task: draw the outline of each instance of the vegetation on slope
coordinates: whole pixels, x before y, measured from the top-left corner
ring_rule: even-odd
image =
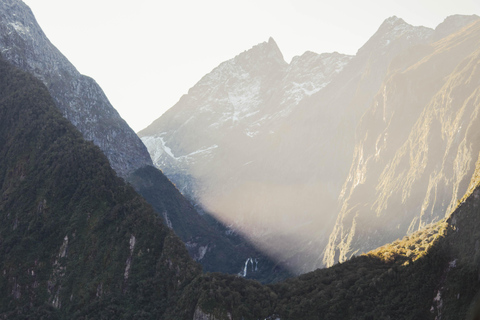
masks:
[[[200,267],[190,259],[184,246],[178,238],[163,225],[150,206],[115,174],[104,155],[93,143],[84,141],[81,135],[57,110],[45,87],[32,77],[0,60],[0,292],[0,318],[11,319],[39,318],[41,314],[47,318],[85,319],[90,318],[157,318],[161,316],[181,289],[200,273]]]

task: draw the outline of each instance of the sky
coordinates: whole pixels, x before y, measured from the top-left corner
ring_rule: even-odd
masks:
[[[362,1],[354,0],[317,1],[313,0],[244,0],[240,1],[220,0],[134,0],[23,0],[32,10],[38,22],[49,39],[70,61],[82,73],[95,79],[119,113],[136,132],[146,127],[177,102],[195,83],[221,63],[256,45],[273,37],[288,63],[295,56],[308,51],[319,53],[335,51],[353,55],[373,35],[384,20],[394,15],[415,26],[422,25],[433,29],[448,16],[454,14],[480,14],[480,0],[366,0]]]

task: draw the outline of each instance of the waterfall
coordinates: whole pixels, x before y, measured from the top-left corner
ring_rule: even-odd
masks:
[[[251,271],[253,272],[258,271],[258,260],[256,257],[255,259],[251,258],[247,258],[247,259],[245,262],[244,269],[243,267],[243,272],[239,273],[240,276],[245,277],[247,276],[248,266],[249,263],[251,263]]]

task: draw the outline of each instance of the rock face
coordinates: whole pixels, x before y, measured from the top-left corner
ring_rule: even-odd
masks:
[[[399,55],[390,66],[390,70],[372,104],[363,117],[357,128],[353,162],[340,196],[341,209],[324,257],[325,264],[330,265],[339,261],[344,261],[357,252],[365,252],[417,230],[451,213],[466,192],[472,178],[480,150],[479,110],[480,94],[480,45],[480,24],[478,20],[459,32],[432,44],[415,48]]]
[[[182,192],[201,204],[234,229],[244,233],[262,248],[273,254],[299,273],[340,260],[334,253],[348,239],[348,234],[355,225],[343,218],[346,209],[353,214],[352,208],[363,203],[362,197],[345,202],[345,197],[352,175],[349,171],[363,168],[358,159],[365,159],[365,153],[360,153],[358,144],[373,127],[367,122],[372,121],[371,110],[381,99],[385,85],[394,70],[402,72],[412,64],[421,60],[433,41],[444,38],[472,22],[479,17],[452,16],[434,30],[423,27],[415,27],[396,17],[387,19],[354,57],[337,54],[317,54],[308,52],[286,63],[273,39],[258,45],[223,63],[204,77],[172,108],[139,134],[149,150],[155,165],[163,170]],[[379,239],[375,244],[385,240],[382,236],[371,235]],[[366,248],[356,246],[352,252]],[[437,72],[432,77],[443,76]],[[370,132],[367,139],[374,139]],[[411,129],[402,125],[406,132]],[[409,99],[420,99],[412,95]],[[408,228],[397,234],[404,234]]]
[[[64,116],[80,130],[86,139],[92,141],[101,148],[108,158],[111,165],[120,176],[125,177],[136,169],[146,165],[152,164],[147,150],[136,135],[111,105],[102,90],[94,80],[79,73],[75,68],[49,41],[37,23],[30,9],[21,0],[5,0],[0,2],[0,50],[3,57],[8,61],[23,70],[32,73],[46,85],[56,104]]]

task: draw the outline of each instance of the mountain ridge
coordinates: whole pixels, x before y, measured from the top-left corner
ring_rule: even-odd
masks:
[[[46,85],[54,98],[57,106],[65,117],[71,121],[84,135],[87,140],[91,140],[102,149],[109,159],[112,166],[120,176],[125,178],[130,173],[143,166],[152,164],[150,157],[145,147],[133,131],[114,109],[97,83],[91,78],[81,75],[47,38],[36,21],[32,11],[21,0],[5,0],[0,3],[0,13],[2,21],[0,25],[0,50],[4,58],[20,68],[35,75]]]

